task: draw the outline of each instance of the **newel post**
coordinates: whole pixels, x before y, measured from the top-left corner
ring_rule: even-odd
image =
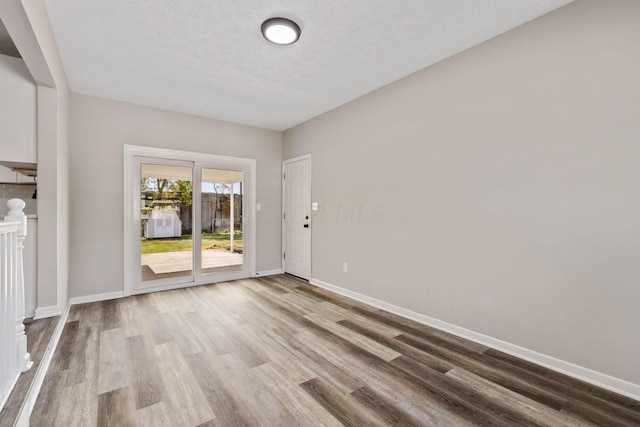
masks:
[[[18,230],[17,241],[17,273],[16,294],[16,342],[17,346],[16,363],[17,369],[21,372],[27,371],[33,364],[27,351],[27,339],[24,326],[25,312],[24,282],[23,261],[23,243],[27,234],[27,218],[23,211],[25,204],[23,200],[15,198],[7,201],[7,205],[10,211],[5,217],[5,221],[16,221],[20,223]]]

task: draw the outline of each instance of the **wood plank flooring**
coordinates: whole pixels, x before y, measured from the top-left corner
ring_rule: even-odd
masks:
[[[37,320],[25,319],[25,332],[27,336],[27,350],[30,354],[33,365],[29,370],[21,374],[4,407],[0,413],[0,427],[8,427],[13,426],[22,406],[50,340],[58,323],[59,317],[53,317]]]
[[[384,426],[388,425],[411,426],[625,426],[640,425],[640,403],[485,347],[315,287],[291,277],[280,275],[136,296],[123,299],[73,306],[31,418],[32,426]]]

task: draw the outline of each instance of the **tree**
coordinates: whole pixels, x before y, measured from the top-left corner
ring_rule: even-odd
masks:
[[[222,183],[213,183],[213,188],[216,195],[216,199],[214,213],[214,218],[212,228],[212,233],[216,232],[217,213],[219,209],[222,217],[222,200],[221,196],[230,190],[230,186]]]
[[[165,190],[169,189],[175,181],[168,179],[162,178],[158,178],[143,177],[141,180],[141,191],[153,191],[153,200],[163,200]]]
[[[156,181],[157,195],[157,200],[163,200],[164,198],[164,192],[166,188],[167,190],[170,184],[170,180],[168,179],[160,178],[156,178],[155,181]]]
[[[192,204],[193,185],[191,181],[178,180],[173,183],[171,187],[172,191],[178,192],[178,199],[183,206],[191,206]]]
[[[140,180],[140,184],[141,192],[153,191],[151,190],[153,190],[151,182],[150,183],[151,178],[146,177],[142,177]]]

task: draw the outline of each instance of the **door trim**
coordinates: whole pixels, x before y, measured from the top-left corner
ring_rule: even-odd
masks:
[[[282,188],[281,225],[281,264],[282,272],[286,273],[285,259],[286,237],[285,218],[284,216],[286,204],[286,193],[285,170],[285,166],[288,164],[303,160],[308,160],[309,164],[308,187],[311,201],[313,200],[312,181],[312,159],[311,154],[307,154],[285,160],[282,163],[281,180],[282,178]],[[310,247],[309,256],[310,274],[309,281],[313,276],[312,252],[313,250],[313,212],[310,208],[311,215],[309,216],[310,232]]]
[[[124,221],[123,234],[123,292],[124,296],[162,290],[182,288],[192,286],[255,276],[256,264],[256,217],[255,213],[256,187],[256,160],[254,159],[168,149],[124,144],[124,180],[123,185],[124,202],[123,217]],[[195,166],[202,164],[220,164],[240,167],[247,170],[247,174],[244,178],[248,185],[244,196],[246,209],[243,209],[243,220],[245,224],[246,236],[243,235],[243,253],[247,269],[240,271],[221,272],[215,276],[196,277],[192,282],[175,285],[134,289],[133,285],[137,279],[140,271],[139,262],[139,248],[130,243],[141,233],[132,218],[135,218],[135,205],[133,197],[137,183],[132,182],[135,172],[135,160],[137,156],[153,158],[193,161]]]

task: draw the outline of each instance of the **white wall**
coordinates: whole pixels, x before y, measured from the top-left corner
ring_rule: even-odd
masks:
[[[312,153],[313,198],[321,207],[313,219],[313,278],[640,385],[640,135],[640,2],[633,0],[581,0],[290,130],[284,133],[284,159]],[[342,262],[349,262],[349,273],[342,273]]]
[[[34,163],[37,159],[36,128],[36,86],[25,64],[22,59],[4,55],[0,55],[0,160],[6,161]]]
[[[57,300],[62,307],[66,306],[70,297],[70,267],[74,260],[70,256],[70,234],[72,230],[70,222],[70,203],[71,205],[69,162],[69,147],[70,143],[69,126],[70,117],[69,104],[70,93],[68,89],[64,90],[57,89],[57,107],[58,117],[57,136],[58,140],[57,149],[57,181],[56,196],[58,241],[57,242],[58,265],[57,270]]]
[[[46,10],[42,0],[17,0],[0,3],[0,16],[37,86],[37,131],[38,187],[38,288],[36,318],[57,315],[68,305],[68,232],[68,170],[66,166],[66,152],[68,141],[68,101],[69,89],[51,29]]]
[[[123,144],[130,144],[257,159],[257,179],[256,200],[264,207],[257,215],[257,271],[280,269],[280,224],[278,210],[281,203],[280,178],[282,147],[282,133],[140,106],[83,95],[72,94],[70,113],[70,145],[69,150],[71,217],[71,297],[77,297],[123,290]]]

